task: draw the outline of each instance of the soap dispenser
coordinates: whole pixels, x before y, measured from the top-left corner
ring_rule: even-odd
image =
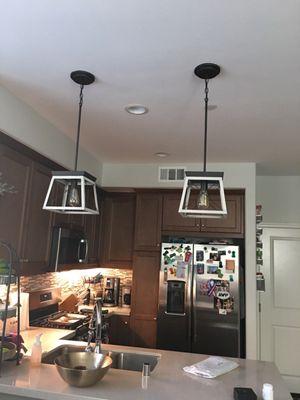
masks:
[[[41,363],[42,355],[42,350],[41,339],[42,333],[37,335],[36,336],[35,341],[32,347],[31,355],[30,360],[33,365],[38,365]]]

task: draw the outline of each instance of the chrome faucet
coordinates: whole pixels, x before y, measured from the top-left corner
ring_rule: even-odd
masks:
[[[101,346],[102,324],[102,298],[97,298],[96,301],[93,312],[93,315],[91,319],[89,324],[88,339],[88,343],[85,349],[86,352],[90,352],[101,353]],[[94,337],[95,341],[95,346],[92,346],[92,341]]]

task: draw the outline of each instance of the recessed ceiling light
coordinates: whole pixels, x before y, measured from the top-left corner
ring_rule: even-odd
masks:
[[[125,105],[125,109],[128,113],[136,115],[141,115],[146,113],[150,110],[148,108],[143,105],[139,104],[131,104],[126,106]]]
[[[154,154],[156,156],[162,158],[168,157],[170,154],[165,152],[158,152]]]

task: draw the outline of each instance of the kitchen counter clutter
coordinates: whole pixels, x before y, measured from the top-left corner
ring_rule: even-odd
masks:
[[[102,310],[106,312],[107,310],[107,312],[106,316],[108,317],[112,315],[121,315],[130,316],[131,311],[130,307],[102,307]],[[79,313],[82,309],[94,310],[94,305],[80,305],[78,308]]]
[[[29,358],[25,357],[19,368],[10,362],[6,362],[0,380],[0,393],[16,395],[37,399],[50,400],[97,400],[169,400],[188,398],[192,399],[233,400],[233,390],[234,386],[251,387],[260,397],[263,384],[267,382],[274,386],[274,400],[289,400],[291,397],[277,369],[273,363],[248,360],[236,360],[240,366],[236,369],[215,379],[205,379],[184,372],[182,367],[204,360],[207,356],[203,355],[159,350],[152,350],[129,347],[103,345],[103,350],[123,352],[140,353],[145,355],[154,354],[160,357],[158,364],[152,373],[146,386],[142,384],[142,377],[140,372],[115,369],[111,368],[103,379],[92,387],[82,388],[71,387],[61,379],[54,365],[42,364],[36,367],[31,366]],[[53,350],[58,346],[74,345],[79,347],[86,344],[82,342],[72,342],[65,340],[57,340],[53,346]]]
[[[70,339],[75,336],[75,330],[67,330],[50,328],[38,327],[31,327],[26,330],[21,332],[21,336],[23,337],[24,343],[27,350],[26,356],[30,356],[32,347],[33,344],[37,335],[42,334],[41,340],[42,342],[42,348],[44,353],[51,351],[55,347],[59,345],[61,339]]]

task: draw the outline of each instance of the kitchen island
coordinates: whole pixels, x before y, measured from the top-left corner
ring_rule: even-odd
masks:
[[[251,387],[259,396],[264,382],[272,383],[274,387],[274,400],[288,400],[292,399],[287,388],[276,367],[273,363],[248,360],[235,360],[240,364],[239,368],[216,379],[206,379],[197,377],[184,372],[181,368],[207,358],[203,355],[177,352],[108,345],[103,345],[103,350],[122,351],[160,355],[160,360],[149,380],[147,388],[142,388],[141,373],[132,371],[114,369],[110,369],[105,377],[94,386],[86,388],[79,388],[71,387],[60,378],[54,365],[42,364],[37,367],[31,367],[29,358],[24,358],[21,365],[17,367],[14,363],[6,362],[0,380],[0,399],[10,400],[8,395],[19,396],[26,398],[49,400],[162,400],[188,399],[233,400],[233,390],[234,386]],[[65,340],[60,340],[55,345],[85,345],[81,342],[72,342]]]

